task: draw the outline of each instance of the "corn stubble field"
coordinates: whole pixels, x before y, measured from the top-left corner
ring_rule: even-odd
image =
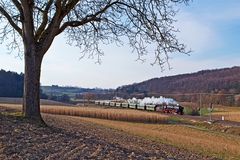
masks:
[[[73,116],[75,121],[79,120],[84,121],[106,127],[123,132],[127,134],[134,135],[157,142],[171,145],[203,155],[215,157],[222,159],[240,159],[240,130],[239,126],[234,128],[235,132],[226,132],[233,127],[218,125],[220,124],[208,124],[202,121],[194,120],[188,117],[165,114],[127,109],[107,108],[102,108],[94,106],[82,107],[56,106],[52,105],[41,105],[41,112],[45,114],[61,115],[68,116]],[[240,122],[240,109],[231,107],[220,107],[215,109],[213,115],[220,116],[225,116],[225,119],[231,121]],[[2,106],[15,109],[21,109],[21,106],[16,104],[0,104],[0,108]]]
[[[215,113],[213,113],[213,115],[224,116],[225,120],[233,121],[236,122],[240,122],[240,111],[239,107],[221,107],[217,108]]]

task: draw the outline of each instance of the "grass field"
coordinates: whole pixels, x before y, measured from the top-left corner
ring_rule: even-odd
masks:
[[[213,114],[214,115],[220,116],[224,116],[224,119],[230,121],[240,122],[240,107],[224,107],[220,106],[218,107],[217,107],[213,110],[215,110]]]
[[[96,119],[88,118],[82,118],[85,120],[94,123],[113,128],[118,130],[123,131],[129,134],[133,134],[139,136],[156,141],[163,143],[170,144],[182,148],[199,153],[204,155],[208,155],[217,157],[223,159],[240,159],[240,137],[217,132],[214,132],[200,128],[192,126],[182,125],[156,124],[148,124],[134,123],[114,121]]]
[[[78,107],[60,106],[42,105],[40,110],[44,113],[56,114],[72,116],[88,122],[100,125],[122,131],[128,134],[135,135],[161,143],[169,144],[174,146],[205,155],[216,157],[223,159],[240,159],[240,136],[232,134],[224,133],[218,130],[213,130],[206,127],[202,126],[197,123],[181,123],[184,122],[188,122],[189,119],[180,120],[176,117],[169,115],[165,115],[157,113],[126,109],[101,108],[99,107]],[[229,114],[232,118],[234,114],[238,115],[239,111],[239,108],[227,108],[219,107],[215,109],[214,114]],[[16,104],[0,104],[0,107],[4,106],[8,108],[12,108],[21,110],[21,106]],[[178,123],[169,124],[168,122],[172,121],[174,120]],[[150,122],[148,123],[133,123],[135,122]],[[148,124],[150,123],[159,123],[157,124]],[[124,121],[131,121],[129,122],[122,122]]]

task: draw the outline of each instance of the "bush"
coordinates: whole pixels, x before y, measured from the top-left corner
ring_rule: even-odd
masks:
[[[185,107],[184,110],[184,114],[189,115],[195,116],[199,116],[200,114],[199,109],[195,108],[193,108]]]

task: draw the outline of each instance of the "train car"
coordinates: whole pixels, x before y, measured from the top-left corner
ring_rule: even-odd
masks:
[[[110,106],[113,107],[114,107],[116,103],[114,102],[110,102]]]
[[[146,105],[143,105],[137,104],[137,109],[142,110],[146,110]]]
[[[162,105],[156,105],[155,107],[155,111],[160,112],[162,112],[164,108],[164,105],[160,104]]]
[[[116,107],[121,107],[121,103],[120,102],[116,102]]]
[[[146,106],[146,110],[151,111],[155,111],[156,107],[156,105],[152,104],[147,104]]]
[[[126,108],[130,107],[129,106],[129,104],[127,103],[122,103],[121,107]]]
[[[129,108],[134,109],[136,109],[137,105],[134,103],[129,103]]]
[[[104,105],[104,101],[100,101],[99,103],[100,105]]]
[[[95,105],[99,105],[100,103],[100,101],[95,101]]]
[[[109,106],[110,104],[110,102],[109,101],[105,101],[104,104],[105,106]]]

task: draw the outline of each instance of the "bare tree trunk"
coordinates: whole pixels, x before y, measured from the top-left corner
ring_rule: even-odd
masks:
[[[40,112],[40,81],[41,67],[42,57],[39,57],[35,49],[35,46],[31,46],[33,47],[28,47],[25,51],[24,56],[25,54],[25,65],[24,84],[23,104],[23,113],[26,118],[32,119],[37,121],[41,123],[43,123],[43,121]]]

